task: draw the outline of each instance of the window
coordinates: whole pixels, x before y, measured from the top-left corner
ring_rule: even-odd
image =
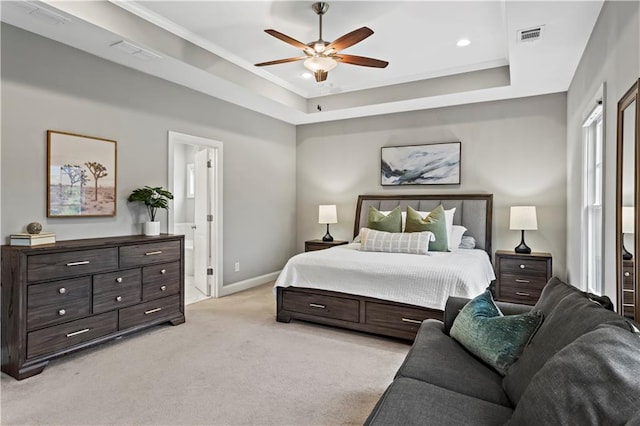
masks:
[[[588,291],[601,295],[603,290],[602,282],[603,212],[603,110],[601,99],[583,123],[584,160],[583,173],[583,222],[582,232],[583,250],[582,255],[583,275],[585,279]]]

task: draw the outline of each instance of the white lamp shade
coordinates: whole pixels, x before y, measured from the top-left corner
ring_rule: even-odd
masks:
[[[629,234],[634,234],[634,206],[622,206],[622,233]]]
[[[333,224],[337,223],[337,212],[336,205],[320,205],[319,207],[318,224]]]
[[[510,230],[536,230],[538,229],[537,225],[536,206],[512,206],[510,210]]]

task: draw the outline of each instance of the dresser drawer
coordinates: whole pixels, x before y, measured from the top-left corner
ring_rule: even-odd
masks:
[[[165,319],[166,320],[174,318],[182,314],[181,308],[180,295],[176,295],[154,300],[134,306],[119,310],[119,329],[121,330],[156,321]]]
[[[137,303],[141,301],[141,269],[128,270],[96,275],[93,278],[93,312],[94,314],[124,307]]]
[[[295,293],[289,292],[284,299],[282,309],[301,313],[353,322],[359,322],[359,309],[360,301],[353,299],[322,295],[318,295],[311,293]]]
[[[413,332],[417,332],[422,322],[426,319],[433,317],[433,312],[430,313],[421,309],[388,305],[372,302],[366,302],[366,323],[368,324]]]
[[[142,297],[144,301],[155,299],[180,292],[180,262],[173,262],[173,263],[149,266],[143,268],[142,273],[143,280],[142,291]]]
[[[539,276],[546,280],[547,274],[547,262],[544,260],[503,258],[500,261],[500,267],[499,274],[503,274],[505,273],[518,275],[525,274],[528,276]]]
[[[27,278],[29,282],[44,280],[48,280],[89,274],[118,269],[118,248],[107,248],[105,249],[99,249],[35,255],[29,256],[27,260]]]
[[[120,247],[120,267],[124,268],[171,261],[180,259],[181,253],[181,246],[180,241],[170,241],[166,242],[150,243],[137,245]]]
[[[29,330],[36,328],[68,321],[86,316],[91,313],[91,277],[82,277],[28,286],[27,291],[27,326]]]
[[[27,358],[30,358],[67,348],[117,331],[117,311],[107,313],[86,318],[28,333],[27,338]]]

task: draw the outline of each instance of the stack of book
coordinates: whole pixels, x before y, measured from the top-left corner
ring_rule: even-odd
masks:
[[[56,234],[51,232],[42,232],[38,234],[19,233],[10,235],[10,245],[15,246],[35,246],[47,244],[52,244],[56,242]]]

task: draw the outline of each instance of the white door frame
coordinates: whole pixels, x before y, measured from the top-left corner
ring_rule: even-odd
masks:
[[[223,143],[215,140],[186,134],[173,131],[168,131],[168,183],[169,191],[174,192],[174,152],[177,144],[187,144],[213,149],[213,168],[215,176],[215,188],[212,201],[213,207],[213,225],[215,232],[213,251],[215,255],[214,263],[214,282],[212,286],[211,296],[216,298],[222,296],[223,276],[223,252],[222,248],[223,234],[223,214],[222,210],[223,206]],[[174,217],[173,208],[168,209],[169,233],[173,232]]]

